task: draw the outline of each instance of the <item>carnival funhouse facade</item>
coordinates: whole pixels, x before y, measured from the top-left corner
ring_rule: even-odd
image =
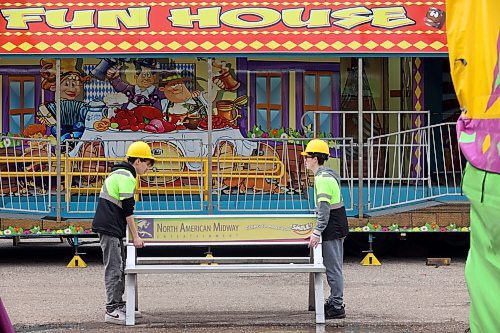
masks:
[[[468,231],[468,213],[460,188],[464,160],[458,150],[455,127],[460,111],[448,70],[444,1],[270,2],[260,0],[247,2],[107,2],[85,3],[71,2],[4,3],[0,5],[0,96],[1,100],[0,145],[0,237],[71,236],[87,234],[102,182],[115,161],[123,159],[128,144],[138,139],[150,142],[158,162],[153,170],[138,181],[136,211],[140,214],[178,216],[180,224],[194,214],[210,217],[238,215],[252,216],[264,230],[286,228],[273,223],[272,216],[302,216],[301,222],[285,227],[303,237],[312,228],[314,208],[311,176],[306,172],[300,154],[311,137],[325,138],[332,149],[329,165],[341,174],[343,195],[353,231],[437,232]],[[238,236],[230,230],[199,230],[197,237],[205,237],[213,231],[228,241]],[[174,237],[182,231],[174,228],[164,233]]]

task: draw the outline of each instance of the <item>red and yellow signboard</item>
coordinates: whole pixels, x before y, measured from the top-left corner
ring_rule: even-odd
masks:
[[[446,45],[444,1],[311,1],[286,2],[268,1],[222,1],[110,2],[72,2],[42,0],[38,2],[3,2],[0,6],[0,54],[67,54],[142,53],[274,53],[306,53],[447,53]]]

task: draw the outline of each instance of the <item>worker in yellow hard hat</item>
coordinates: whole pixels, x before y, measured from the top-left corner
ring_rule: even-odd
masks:
[[[330,153],[330,149],[328,145],[325,141],[318,139],[313,139],[307,145],[305,151],[301,153],[304,157],[306,169],[314,173],[314,199],[316,204],[317,220],[316,225],[310,237],[309,245],[312,249],[322,242],[323,261],[326,268],[327,281],[330,287],[330,294],[325,303],[325,315],[326,319],[338,319],[345,318],[345,306],[343,302],[344,281],[343,272],[343,259],[344,251],[343,246],[344,240],[348,233],[348,225],[345,207],[343,201],[341,191],[341,180],[339,174],[323,164],[328,160]]]
[[[133,163],[130,158],[138,158],[144,161],[148,161],[151,167],[154,163],[155,159],[152,154],[150,146],[145,142],[143,141],[137,141],[135,142],[134,142],[128,147],[126,155],[130,163]]]
[[[103,259],[105,270],[105,284],[107,297],[105,317],[105,322],[125,325],[125,304],[123,297],[125,280],[123,267],[125,266],[125,248],[122,240],[126,235],[126,226],[130,228],[134,246],[140,248],[144,247],[144,242],[139,235],[134,221],[135,193],[137,177],[146,173],[155,161],[149,145],[141,140],[129,145],[126,155],[128,160],[113,165],[111,174],[105,179],[100,193],[98,204],[92,225],[92,230],[98,234],[103,254]]]

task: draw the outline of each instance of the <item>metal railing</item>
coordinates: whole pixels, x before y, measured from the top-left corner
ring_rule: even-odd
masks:
[[[264,139],[232,139],[216,141],[211,149],[199,139],[150,142],[156,162],[152,170],[138,178],[136,211],[154,213],[205,211],[209,195],[215,195],[214,206],[221,212],[253,211],[294,212],[310,212],[314,210],[312,194],[312,175],[306,171],[301,154],[309,139],[293,138],[268,138]],[[0,173],[2,177],[0,204],[0,211],[38,212],[49,213],[55,211],[54,195],[58,194],[52,187],[59,172],[61,177],[60,190],[64,197],[63,204],[67,213],[93,213],[97,206],[99,193],[105,178],[111,171],[114,163],[124,160],[126,148],[132,141],[104,140],[68,140],[64,142],[60,168],[54,162],[54,147],[48,139],[18,138],[15,146],[0,149],[3,155],[0,159]],[[353,138],[328,138],[333,158],[329,162],[339,173],[343,183],[347,188],[344,198],[347,210],[353,210],[353,163],[352,158]],[[239,156],[237,147],[254,147],[250,156]],[[207,155],[210,151],[213,155],[211,167]],[[15,186],[27,184],[21,191]],[[212,181],[212,193],[207,192]]]
[[[216,159],[214,174],[214,188],[217,194],[217,207],[219,211],[298,211],[302,212],[315,210],[311,191],[313,182],[312,175],[305,170],[302,154],[309,139],[287,138],[262,138],[260,139],[251,139],[256,145],[253,155],[248,157],[235,156],[236,150],[229,147],[226,154],[219,154]],[[344,198],[347,210],[353,210],[353,164],[351,152],[353,148],[352,138],[326,138],[331,147],[334,167],[339,173],[344,184],[347,184],[348,191]],[[232,144],[239,145],[241,140],[251,140],[249,139],[233,140]]]
[[[50,141],[46,139],[39,139],[31,138],[29,139],[0,136],[0,211],[29,212],[47,213],[51,211],[52,207],[51,195],[52,193],[52,187],[55,183],[52,177],[55,170],[54,165],[55,156],[52,152],[52,145]]]
[[[312,195],[312,175],[306,171],[300,153],[304,150],[309,138],[276,138],[220,139],[210,148],[199,139],[150,142],[157,161],[152,170],[138,178],[136,211],[149,213],[206,211],[210,194],[217,212],[310,212],[314,210]],[[0,212],[19,212],[52,213],[56,208],[57,180],[58,169],[61,175],[60,189],[64,196],[63,204],[67,213],[94,213],[101,186],[115,162],[123,160],[129,141],[95,141],[69,140],[64,143],[61,167],[56,167],[54,145],[47,139],[1,137],[0,154]],[[368,211],[374,211],[441,197],[459,196],[464,160],[459,151],[454,123],[445,123],[368,138],[365,153],[368,168],[366,178]],[[353,212],[358,203],[354,195],[354,187],[359,179],[355,156],[356,145],[351,138],[323,138],[330,144],[332,157],[328,164],[339,172],[342,181],[344,202],[347,210]],[[240,156],[237,148],[242,145],[252,148],[250,156]],[[213,157],[210,167],[207,156],[210,151]],[[208,193],[210,181],[212,192]]]
[[[440,197],[461,195],[461,181],[465,162],[459,150],[457,139],[455,123],[445,123],[368,138],[368,160],[369,166],[368,189],[368,208],[374,210],[393,207]]]
[[[383,133],[386,129],[391,133],[398,133],[405,130],[409,130],[416,126],[424,126],[429,124],[430,115],[430,111],[389,111],[385,110],[379,111],[369,111],[363,111],[364,120],[363,121],[363,130],[365,138],[386,134],[388,133]],[[312,132],[317,134],[321,131],[317,124],[322,120],[318,117],[322,117],[330,122],[334,122],[335,117],[341,133],[336,133],[330,134],[336,137],[348,137],[357,136],[358,131],[359,111],[321,111],[315,110],[306,112],[301,116],[300,124],[305,131],[308,127],[307,121],[312,121]]]
[[[142,213],[168,211],[183,211],[190,212],[203,210],[203,199],[206,195],[207,161],[200,156],[190,157],[185,156],[187,150],[200,153],[205,149],[201,139],[179,139],[174,141],[154,141],[148,142],[151,146],[156,162],[149,172],[138,177],[137,187],[136,191],[137,195],[136,211]],[[67,185],[66,198],[66,208],[68,212],[94,212],[97,206],[98,196],[103,181],[111,171],[113,165],[117,162],[124,160],[127,146],[133,141],[121,140],[87,141],[82,140],[71,140],[66,143],[66,152],[64,159],[66,165],[65,180]]]

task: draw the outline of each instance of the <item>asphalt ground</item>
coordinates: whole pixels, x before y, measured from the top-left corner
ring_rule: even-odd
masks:
[[[360,255],[347,255],[345,262],[345,298],[347,318],[340,320],[328,320],[326,325],[314,326],[314,313],[307,311],[308,299],[308,274],[201,274],[139,275],[139,305],[144,317],[138,320],[136,327],[123,327],[103,323],[105,295],[100,249],[97,243],[81,246],[82,256],[90,266],[83,269],[65,268],[73,254],[73,249],[66,244],[26,240],[14,248],[11,240],[0,240],[0,295],[17,332],[265,332],[336,332],[341,333],[463,332],[468,326],[469,301],[464,276],[465,255],[463,249],[449,252],[456,255],[449,266],[425,266],[425,256],[432,255],[428,249],[433,247],[444,253],[450,247],[445,244],[414,244],[408,248],[399,246],[398,252],[386,251],[386,255],[380,257],[383,266],[367,267],[359,265]],[[169,255],[173,253],[189,256],[202,254],[205,248],[150,249],[143,251],[148,255]],[[255,255],[269,254],[296,255],[306,249],[262,248]],[[244,249],[222,248],[213,250],[215,256],[244,253]]]

